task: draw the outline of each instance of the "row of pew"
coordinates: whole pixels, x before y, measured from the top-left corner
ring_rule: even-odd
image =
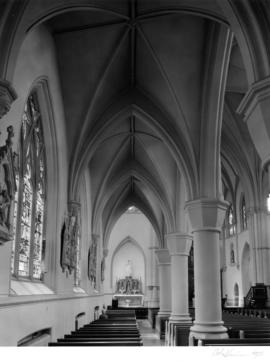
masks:
[[[225,339],[193,339],[194,346],[260,346],[270,346],[270,319],[266,317],[261,317],[261,315],[254,316],[254,315],[248,317],[240,313],[223,312],[223,317],[224,325],[228,330],[228,334],[229,338]]]
[[[141,346],[143,345],[136,319],[135,315],[135,311],[125,310],[107,310],[104,318],[96,320],[66,335],[62,338],[58,338],[56,342],[50,342],[48,346],[100,346],[100,347],[107,346]]]
[[[192,324],[191,322],[181,323],[182,324],[177,323],[173,324],[166,320],[166,330],[165,345],[170,346],[248,346],[270,346],[270,321],[267,310],[252,310],[252,312],[247,309],[243,310],[241,309],[237,310],[231,309],[229,310],[223,310],[223,317],[224,325],[228,330],[228,334],[229,338],[223,339],[202,339],[190,338],[190,328]],[[192,316],[194,320],[194,313]]]

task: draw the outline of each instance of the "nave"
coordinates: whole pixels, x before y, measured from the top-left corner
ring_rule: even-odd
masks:
[[[269,312],[270,301],[270,2],[265,0],[0,0],[0,346],[46,346],[73,332],[75,323],[82,327],[97,322],[99,309],[135,310],[146,339],[169,346],[192,344],[192,340],[230,340],[230,330],[223,312],[230,310]],[[145,320],[149,320],[154,335],[147,329]],[[248,316],[241,315],[239,321],[244,322]],[[263,327],[265,319],[256,316]]]

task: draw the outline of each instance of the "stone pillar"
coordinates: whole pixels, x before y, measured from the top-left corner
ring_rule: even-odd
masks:
[[[222,201],[215,199],[204,198],[187,202],[186,207],[189,216],[193,234],[194,250],[194,270],[195,292],[195,320],[191,330],[190,336],[198,338],[228,338],[227,330],[223,325],[222,317],[221,300],[220,262],[220,244],[219,235],[227,207],[227,202]]]
[[[157,260],[155,255],[155,251],[159,248],[156,246],[150,246],[148,249],[149,261],[150,259],[148,270],[148,276],[147,297],[147,303],[149,308],[156,307],[158,307],[158,301],[159,303],[158,296],[156,290],[158,284],[157,275]]]
[[[169,316],[171,312],[171,286],[170,261],[170,257],[168,249],[159,249],[155,251],[157,258],[158,262],[159,274],[160,296],[160,309],[158,313],[159,316]]]
[[[171,259],[171,280],[172,302],[172,312],[170,318],[170,323],[184,323],[191,322],[191,318],[189,314],[188,301],[188,258],[192,242],[192,238],[189,234],[172,233],[166,235],[167,245],[170,253]]]

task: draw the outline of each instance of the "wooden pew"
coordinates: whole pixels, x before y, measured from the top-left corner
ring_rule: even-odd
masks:
[[[124,342],[130,341],[134,342],[141,341],[141,338],[139,337],[129,337],[125,338],[119,337],[112,337],[105,339],[102,337],[96,337],[82,338],[73,337],[69,338],[61,338],[57,339],[57,342],[92,342],[111,341],[115,341],[119,342],[122,341],[126,341]]]
[[[86,325],[75,331],[72,331],[70,335],[65,335],[64,338],[60,338],[55,342],[49,343],[49,346],[117,346],[143,346],[135,316],[135,311],[131,312],[128,310],[124,310],[124,312],[111,312],[110,318],[96,320]]]
[[[91,334],[78,334],[66,335],[63,337],[67,339],[78,338],[85,338],[83,339],[92,338],[112,338],[116,337],[124,339],[129,338],[140,338],[140,334],[125,334],[113,333],[115,334],[109,333],[101,333],[97,334],[93,333]]]
[[[110,347],[115,346],[143,346],[142,341],[126,341],[124,340],[118,341],[102,340],[104,341],[100,341],[96,342],[95,341],[81,342],[51,342],[47,345],[50,346],[54,346],[52,347],[58,346],[62,346],[66,347],[73,346],[71,347],[77,346],[75,347],[82,346],[84,347],[89,346],[97,346],[101,347],[108,346]]]

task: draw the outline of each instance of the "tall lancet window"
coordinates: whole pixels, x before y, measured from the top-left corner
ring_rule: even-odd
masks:
[[[247,229],[247,219],[246,208],[245,197],[246,196],[242,195],[240,203],[240,210],[241,226],[241,230],[243,230]]]
[[[226,237],[228,238],[232,236],[236,233],[235,217],[234,214],[233,207],[234,206],[230,205],[227,211],[226,217],[225,222],[226,220]]]
[[[14,276],[28,278],[37,280],[41,280],[43,276],[42,271],[42,257],[44,257],[42,250],[44,235],[44,224],[46,193],[46,169],[45,152],[41,118],[37,95],[34,91],[29,97],[26,103],[22,119],[20,138],[20,145],[17,166],[17,172],[16,176],[17,190],[14,201],[14,214],[13,233],[14,237],[12,251],[11,269]]]

